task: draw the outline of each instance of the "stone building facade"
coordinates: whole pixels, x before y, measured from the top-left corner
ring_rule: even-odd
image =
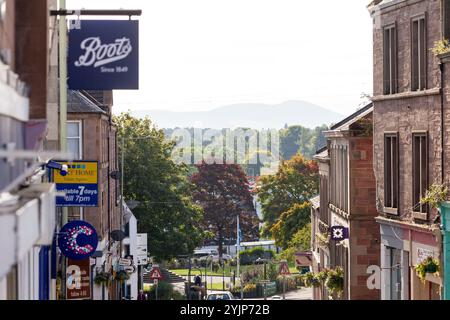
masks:
[[[432,50],[436,42],[447,36],[450,1],[440,0],[395,0],[391,1],[375,1],[368,7],[374,21],[373,37],[374,85],[373,101],[374,105],[374,171],[377,184],[376,197],[382,241],[381,246],[381,287],[382,299],[440,299],[442,278],[429,274],[424,282],[419,280],[414,267],[428,257],[441,259],[441,237],[439,227],[439,214],[437,210],[419,202],[430,185],[448,182],[450,171],[445,161],[450,155],[449,141],[448,116],[448,101],[447,94],[442,95],[442,89],[449,86],[441,82],[446,77],[440,70],[444,65]]]
[[[313,268],[315,272],[325,269],[340,267],[344,270],[344,290],[342,298],[353,300],[380,299],[380,290],[367,288],[368,275],[367,270],[370,265],[378,265],[380,257],[379,246],[380,236],[379,227],[375,220],[377,213],[375,202],[375,180],[372,169],[373,161],[372,119],[373,115],[373,105],[369,104],[337,124],[324,133],[327,140],[327,149],[318,153],[315,158],[319,163],[320,185],[320,207],[318,211],[318,216],[312,224],[314,229],[313,244],[314,257]],[[341,241],[330,240],[330,228],[340,226],[348,229],[348,238]],[[315,291],[315,298],[328,299],[328,294],[325,287]]]
[[[117,147],[117,128],[112,122],[112,92],[94,91],[68,91],[68,142],[69,150],[76,154],[76,160],[98,161],[98,174],[99,198],[97,207],[75,207],[69,208],[69,218],[85,220],[93,225],[97,231],[99,238],[99,243],[95,257],[96,261],[95,270],[110,272],[113,265],[117,264],[121,255],[119,242],[111,240],[111,231],[122,229],[119,191]],[[96,299],[114,299],[118,298],[120,283],[113,281],[108,288],[101,288],[95,286],[93,294]]]

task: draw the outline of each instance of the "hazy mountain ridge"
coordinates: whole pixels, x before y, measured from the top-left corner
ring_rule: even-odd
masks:
[[[132,111],[133,115],[139,117],[149,116],[156,125],[161,128],[189,127],[204,128],[229,128],[244,127],[257,129],[266,128],[280,129],[287,125],[300,125],[309,128],[314,128],[325,124],[329,126],[343,118],[343,115],[305,101],[287,101],[280,104],[275,104],[245,103],[229,105],[208,111],[176,112],[160,110],[150,110]]]

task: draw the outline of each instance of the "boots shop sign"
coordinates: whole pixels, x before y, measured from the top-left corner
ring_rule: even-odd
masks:
[[[124,89],[138,89],[139,80],[138,65],[138,20],[81,20],[70,23],[69,38],[68,69],[68,88],[74,90],[101,90]]]

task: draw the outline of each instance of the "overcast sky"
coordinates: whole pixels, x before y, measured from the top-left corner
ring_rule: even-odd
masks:
[[[315,0],[311,1],[299,0],[68,0],[68,9],[87,8],[91,9],[112,8],[143,9],[140,19],[140,91],[115,91],[115,112],[146,109],[185,110],[206,110],[233,103],[250,102],[275,103],[296,99],[306,100],[346,115],[355,110],[360,103],[362,93],[372,94],[372,22],[366,7],[368,0]]]

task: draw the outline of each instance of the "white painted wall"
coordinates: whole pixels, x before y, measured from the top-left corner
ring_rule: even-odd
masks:
[[[133,214],[129,222],[129,238],[130,254],[133,255],[133,262],[136,267],[136,272],[131,274],[130,278],[127,282],[127,284],[131,285],[131,290],[130,295],[133,300],[137,300],[138,292],[138,283],[139,279],[137,270],[138,266],[137,255],[137,219]]]

